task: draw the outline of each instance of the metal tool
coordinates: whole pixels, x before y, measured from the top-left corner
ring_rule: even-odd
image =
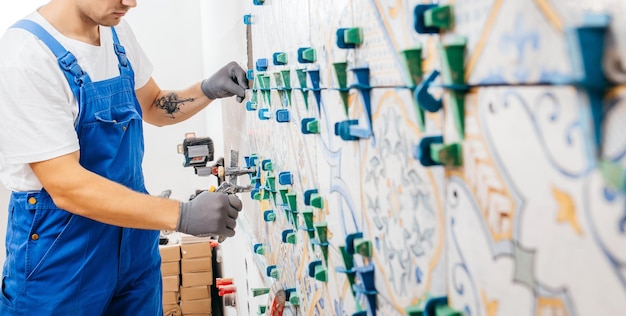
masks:
[[[247,186],[241,186],[236,183],[239,176],[249,174],[255,174],[257,169],[251,168],[246,168],[238,169],[238,151],[234,150],[230,150],[230,167],[224,167],[218,168],[217,173],[219,186],[213,190],[216,192],[221,192],[227,194],[235,194],[241,192],[247,192],[251,191],[253,187],[249,185]],[[219,236],[218,241],[220,243],[224,241],[226,237],[222,236]],[[228,177],[228,181],[226,181],[226,177]]]
[[[233,194],[241,192],[248,192],[252,190],[253,186],[241,186],[237,184],[237,178],[242,175],[252,174],[256,174],[256,169],[252,167],[248,168],[238,168],[238,151],[234,150],[230,150],[230,167],[219,166],[216,170],[216,175],[218,178],[218,182],[219,186],[213,192],[222,192],[228,194]],[[226,177],[229,179],[226,182]]]
[[[248,192],[252,190],[253,186],[241,186],[236,183],[239,176],[250,174],[254,175],[257,172],[255,167],[245,168],[238,168],[238,158],[239,154],[237,150],[230,150],[230,166],[226,168],[224,158],[220,157],[213,165],[208,164],[213,160],[214,154],[213,141],[208,137],[199,138],[193,133],[186,133],[183,143],[178,146],[178,153],[185,155],[184,167],[193,167],[197,176],[208,176],[212,175],[217,177],[218,187],[213,186],[207,190],[213,192],[220,192],[226,194],[234,194],[242,192]],[[226,237],[218,236],[218,242],[223,242]],[[202,191],[198,191],[189,199],[192,199]]]

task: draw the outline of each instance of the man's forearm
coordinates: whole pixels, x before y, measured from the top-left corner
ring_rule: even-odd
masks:
[[[161,126],[174,124],[185,120],[191,117],[207,106],[212,100],[205,96],[200,89],[200,83],[197,83],[187,89],[175,91],[168,91],[164,90],[159,92],[155,100],[149,109],[143,113],[144,120],[154,125]]]
[[[72,213],[77,214],[101,222],[117,226],[142,229],[171,230],[176,229],[179,211],[179,201],[138,193],[118,184],[94,174],[90,174],[85,177],[83,185],[74,186],[52,196],[57,206]]]
[[[73,213],[101,222],[117,226],[144,229],[171,230],[176,229],[179,213],[179,201],[149,195],[133,191],[125,186],[116,183],[87,170],[78,164],[78,152],[46,161],[30,164],[33,170],[58,207]]]

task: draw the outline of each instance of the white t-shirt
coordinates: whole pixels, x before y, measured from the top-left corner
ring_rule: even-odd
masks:
[[[79,144],[75,129],[78,110],[77,102],[55,57],[48,47],[31,33],[22,29],[10,28],[0,39],[0,181],[11,191],[21,191],[39,190],[43,187],[32,171],[28,163],[47,160],[77,151]],[[113,48],[112,32],[109,27],[100,26],[100,46],[95,46],[63,36],[38,13],[34,12],[25,18],[38,23],[62,44],[69,51],[76,56],[78,63],[94,82],[119,76],[118,61]],[[123,20],[115,28],[118,37],[125,50],[135,74],[135,90],[143,87],[151,77],[153,66],[139,45],[129,25]]]

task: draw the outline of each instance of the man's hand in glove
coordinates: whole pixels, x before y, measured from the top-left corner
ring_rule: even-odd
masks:
[[[236,219],[240,210],[242,209],[242,202],[237,196],[205,191],[196,196],[194,199],[188,202],[181,202],[180,207],[180,212],[176,230],[180,232],[197,236],[204,236],[211,235],[231,237],[235,235]]]
[[[223,67],[209,78],[202,81],[201,86],[202,92],[209,98],[214,100],[216,99],[228,97],[235,95],[237,96],[237,101],[241,103],[245,97],[245,90],[248,89],[248,82],[246,72],[235,62],[231,62]]]

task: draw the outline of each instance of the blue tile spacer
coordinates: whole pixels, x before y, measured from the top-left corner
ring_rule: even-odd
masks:
[[[293,183],[293,175],[288,171],[283,171],[285,172],[280,172],[278,176],[278,180],[280,185],[292,185]]]
[[[364,294],[367,298],[369,310],[371,315],[376,315],[377,304],[376,300],[378,291],[376,290],[375,283],[375,274],[374,276],[375,269],[373,265],[370,265],[362,267],[357,267],[356,270],[357,274],[361,281],[361,284],[356,284],[352,286],[355,292]]]
[[[285,65],[288,63],[280,61],[278,57],[282,54],[286,54],[283,52],[275,52],[272,56],[274,66],[275,65]]]
[[[346,235],[345,240],[345,248],[347,253],[351,255],[355,255],[354,240],[358,238],[363,238],[363,233],[361,232],[356,232],[358,233],[354,233]]]
[[[315,261],[311,261],[308,265],[308,276],[314,278],[315,276],[315,268],[318,266],[322,265],[322,261],[320,260],[313,260]]]
[[[258,110],[258,118],[261,120],[268,120],[271,118],[271,114],[269,110],[269,108],[262,108]]]
[[[566,29],[566,41],[571,61],[576,79],[580,88],[585,90],[588,94],[594,132],[594,142],[596,146],[596,152],[597,156],[602,156],[601,150],[602,146],[602,125],[604,118],[605,107],[603,100],[608,83],[603,71],[603,59],[605,48],[605,35],[609,27],[611,17],[605,14],[585,14],[583,18],[583,25],[579,27],[571,28]]]
[[[276,117],[276,121],[280,123],[290,122],[290,113],[288,109],[280,109],[275,112]]]
[[[436,79],[439,75],[439,71],[433,70],[417,87],[414,93],[414,97],[417,103],[420,108],[429,112],[435,112],[439,111],[442,107],[442,99],[437,99],[428,91],[431,85]]]
[[[244,157],[246,164],[247,168],[254,167],[257,165],[259,157],[254,154],[249,156]]]
[[[260,192],[261,187],[261,183],[260,176],[256,176],[251,178],[251,180],[253,180],[255,184],[254,187],[258,193],[259,190]]]
[[[263,159],[261,163],[261,169],[264,171],[268,171],[272,169],[272,163],[271,159]]]
[[[428,316],[432,315],[432,316],[436,315],[436,307],[439,306],[444,305],[448,305],[448,300],[447,296],[442,296],[440,297],[432,297],[427,300],[424,306],[424,314]]]
[[[271,222],[275,220],[275,214],[273,210],[266,210],[265,212],[264,210],[263,217],[265,222]]]
[[[246,76],[248,80],[254,80],[254,70],[252,69],[248,69],[250,70],[247,70]]]
[[[356,273],[356,269],[354,267],[351,269],[346,269],[345,267],[337,266],[336,268],[335,266],[335,271],[339,273],[350,274]]]
[[[291,296],[291,294],[296,292],[296,288],[287,288],[284,290],[286,295],[286,299],[288,302]]]
[[[340,136],[342,140],[348,141],[355,140],[359,140],[359,138],[354,136],[350,135],[350,126],[358,124],[358,120],[346,120],[339,122],[335,123],[334,130],[335,135]]]
[[[318,190],[316,189],[309,189],[304,192],[304,204],[308,206],[310,206],[311,196],[318,193]]]
[[[247,14],[243,16],[243,23],[246,25],[251,25],[252,23],[252,16],[251,14]]]
[[[353,88],[357,88],[361,93],[363,99],[363,103],[365,108],[365,112],[367,115],[368,125],[371,132],[373,130],[372,125],[372,117],[371,96],[371,92],[372,88],[370,85],[370,71],[368,67],[359,67],[357,68],[352,68],[352,70],[355,75],[357,83],[353,85]]]
[[[415,7],[414,12],[414,28],[417,33],[422,34],[435,34],[440,32],[440,28],[436,27],[426,27],[425,22],[424,13],[428,10],[439,6],[436,4],[420,4]]]
[[[294,232],[294,230],[292,229],[286,229],[281,232],[281,239],[283,243],[287,243],[287,239],[289,234],[293,234]]]
[[[244,160],[246,167],[247,168],[254,167],[253,162],[253,160],[255,156],[244,156]]]
[[[371,129],[359,127],[358,125],[351,125],[349,128],[349,133],[352,137],[356,137],[361,139],[364,138],[370,138],[372,135]]]
[[[349,141],[353,141],[358,140],[362,138],[369,138],[371,135],[371,130],[367,128],[362,128],[357,125],[359,124],[358,120],[346,120],[339,122],[335,123],[335,127],[334,131],[335,135],[340,136],[342,140]]]
[[[431,166],[437,166],[441,164],[433,160],[431,154],[431,144],[443,144],[443,136],[425,136],[420,140],[419,144],[415,147],[414,158],[420,161],[421,164],[426,167]]]
[[[268,67],[268,60],[265,58],[261,58],[256,61],[256,70],[259,71],[266,71]]]
[[[258,6],[259,5],[263,5],[265,1],[266,0],[253,0],[253,4]]]
[[[301,132],[304,134],[316,134],[316,132],[310,131],[308,128],[308,123],[316,121],[316,118],[305,118],[301,120]]]
[[[258,249],[264,246],[263,245],[262,243],[258,243],[253,245],[253,249],[254,253],[257,253]]]
[[[303,58],[303,54],[305,50],[310,49],[313,47],[300,47],[297,52],[298,58],[298,62],[301,63],[313,63],[313,61],[310,61]]]
[[[576,78],[583,87],[593,89],[602,90],[606,88],[607,82],[603,69],[602,64],[605,48],[605,35],[609,27],[611,20],[611,16],[604,14],[592,14],[588,13],[583,16],[583,25],[579,27],[571,28],[566,29],[566,37],[568,49]]]
[[[249,111],[255,111],[257,108],[257,103],[251,101],[247,101],[246,104],[246,110]]]
[[[299,227],[300,230],[310,232],[314,232],[315,230],[315,228],[309,228],[305,226],[301,226],[303,227]],[[312,244],[314,241],[315,240],[311,240]]]
[[[312,90],[316,99],[318,107],[318,114],[321,110],[321,99],[320,78],[320,72],[317,68],[312,70],[307,70],[312,86]]]
[[[277,269],[276,265],[270,265],[266,267],[266,276],[271,277],[272,273],[272,271],[276,270]]]
[[[314,239],[310,241],[312,244],[317,245],[321,247],[327,247],[329,246],[329,242],[322,242],[316,239]],[[304,230],[311,231],[308,229],[302,229]],[[316,229],[312,229],[313,231]]]
[[[336,44],[339,48],[344,49],[351,49],[356,48],[356,44],[346,43],[345,40],[345,36],[344,38],[345,32],[349,29],[347,28],[339,28],[336,32]]]
[[[360,292],[369,295],[374,295],[378,293],[375,286],[375,268],[372,264],[360,267],[356,267],[356,271],[361,280],[361,285],[362,287]]]

